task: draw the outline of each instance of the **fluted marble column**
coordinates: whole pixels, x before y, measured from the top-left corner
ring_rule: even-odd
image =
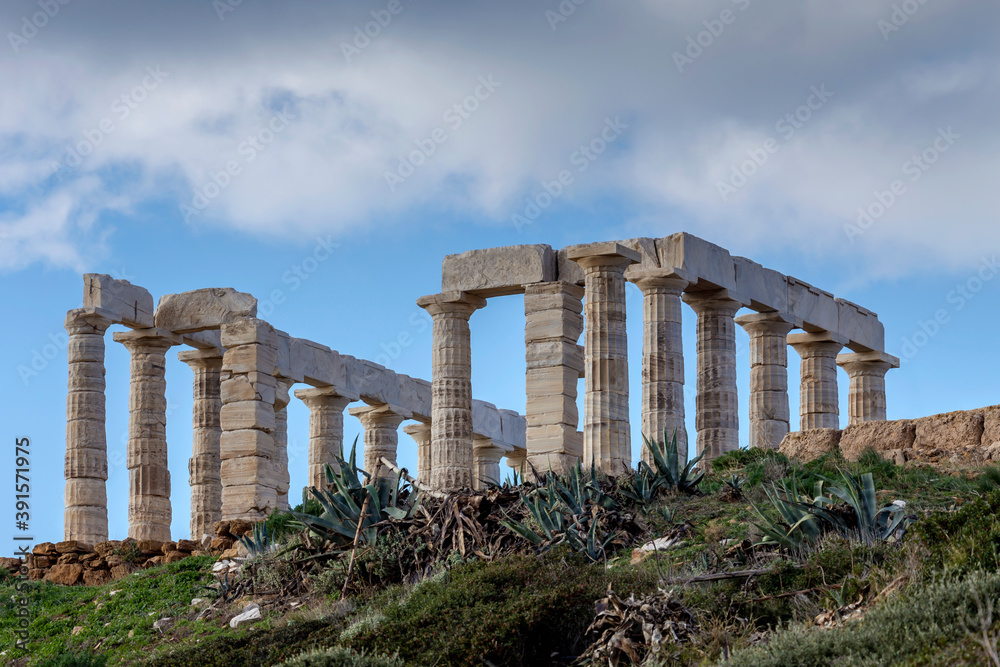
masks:
[[[416,302],[433,317],[432,388],[432,425],[430,486],[440,490],[455,490],[473,487],[473,438],[470,317],[476,310],[486,305],[486,299],[464,292],[449,292],[422,297]]]
[[[606,473],[616,475],[631,467],[631,440],[628,403],[629,395],[624,271],[629,266],[640,261],[641,257],[636,251],[612,242],[573,247],[567,250],[567,257],[583,267],[585,278],[585,410],[583,432],[583,466],[592,464]]]
[[[373,474],[383,457],[396,465],[398,445],[398,430],[403,421],[413,418],[411,413],[403,408],[382,404],[376,405],[360,406],[349,410],[350,414],[360,419],[364,432],[364,468],[369,474]],[[383,465],[379,471],[379,477],[390,478],[397,474]]]
[[[498,447],[491,438],[476,436],[474,440],[474,465],[475,475],[474,490],[485,491],[488,487],[488,482],[500,483],[500,462],[506,452],[514,449],[510,447]]]
[[[684,389],[685,384],[682,330],[682,308],[681,295],[689,282],[668,269],[631,269],[627,277],[640,288],[644,297],[643,359],[642,372],[643,389],[641,423],[643,436],[658,442],[664,437],[677,437],[678,451],[682,461],[687,459],[688,440],[685,422]],[[648,463],[652,463],[652,458],[644,443],[641,457]]]
[[[105,332],[113,323],[113,314],[96,309],[73,309],[66,314],[65,327],[69,337],[67,350],[68,364],[67,423],[66,427],[64,540],[76,540],[92,545],[108,540],[108,525],[106,483],[108,475],[105,399]]]
[[[417,471],[415,476],[418,482],[426,484],[429,483],[430,471],[430,459],[431,425],[424,423],[415,423],[403,427],[403,431],[412,437],[417,445]]]
[[[127,447],[127,464],[130,479],[129,516],[129,537],[139,540],[169,541],[172,515],[170,496],[171,488],[167,454],[166,427],[166,408],[165,353],[171,347],[181,343],[180,336],[161,329],[143,329],[113,334],[114,340],[123,344],[131,354],[131,370],[129,436]]]
[[[302,400],[310,410],[309,435],[309,463],[308,486],[320,489],[326,485],[325,467],[328,463],[337,471],[336,456],[341,455],[345,456],[343,443],[344,423],[344,411],[347,405],[359,397],[345,396],[332,386],[326,387],[295,390],[295,396]]]
[[[750,360],[751,364],[749,446],[767,449],[777,449],[790,428],[790,412],[788,390],[788,370],[787,335],[795,326],[779,313],[756,313],[735,318],[750,336]]]
[[[289,389],[294,384],[293,380],[283,377],[276,377],[277,383],[274,406],[275,414],[275,423],[274,440],[276,452],[276,474],[278,479],[277,494],[278,509],[283,510],[290,509],[288,494],[290,483],[289,461],[288,454],[288,418],[287,407],[290,401]]]
[[[189,483],[191,491],[191,517],[190,521],[191,539],[199,543],[204,535],[214,535],[213,524],[222,519],[222,496],[220,451],[221,429],[221,386],[222,352],[214,350],[189,350],[178,353],[178,359],[188,365],[194,371],[193,394],[193,431],[192,454],[189,460]]]
[[[736,355],[735,314],[744,304],[743,300],[734,298],[726,289],[702,292],[686,292],[683,298],[697,313],[697,389],[696,410],[697,452],[704,455],[703,462],[707,465],[721,454],[739,449],[739,422]]]
[[[891,369],[900,367],[899,359],[882,352],[840,354],[837,358],[837,364],[846,370],[850,379],[849,402],[849,426],[871,421],[882,421],[887,420],[885,374]]]
[[[800,417],[800,430],[829,429],[840,429],[837,357],[847,341],[829,332],[792,334],[787,337],[788,344],[792,345],[801,358]]]

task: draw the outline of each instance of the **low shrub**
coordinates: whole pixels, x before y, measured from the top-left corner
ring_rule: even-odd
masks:
[[[277,667],[405,667],[405,663],[397,658],[390,658],[375,656],[369,656],[346,648],[338,647],[331,650],[308,652],[283,663]]]
[[[922,563],[924,570],[929,572],[944,570],[954,573],[963,573],[975,570],[996,570],[1000,565],[1000,490],[967,503],[954,512],[937,512],[918,521],[909,529],[907,540],[925,546],[927,551]]]

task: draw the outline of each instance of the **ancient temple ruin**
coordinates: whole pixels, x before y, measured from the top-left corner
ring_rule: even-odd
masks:
[[[572,246],[558,250],[542,244],[469,251],[444,258],[441,293],[416,300],[433,318],[432,381],[415,379],[277,330],[256,316],[256,299],[231,289],[210,289],[163,296],[155,309],[148,291],[104,275],[86,274],[83,308],[69,311],[65,324],[70,336],[67,418],[65,539],[94,544],[108,539],[104,372],[105,332],[114,323],[131,329],[112,336],[131,352],[130,414],[127,465],[130,474],[129,535],[137,539],[170,540],[171,484],[167,467],[165,356],[172,346],[187,346],[177,357],[194,369],[194,438],[189,468],[192,503],[191,534],[197,541],[221,518],[259,519],[276,507],[288,507],[287,406],[294,396],[310,408],[309,485],[320,485],[324,468],[342,448],[345,408],[364,425],[365,468],[373,471],[380,458],[395,461],[400,426],[418,445],[418,480],[440,490],[476,487],[499,477],[501,460],[518,469],[527,460],[537,469],[563,472],[581,460],[611,474],[632,466],[625,298],[627,283],[634,283],[643,293],[642,433],[676,432],[682,454],[686,456],[682,300],[697,315],[697,450],[707,462],[738,447],[739,421],[735,325],[743,326],[750,338],[749,445],[777,448],[790,429],[787,368],[789,344],[802,356],[801,429],[839,428],[838,365],[850,376],[849,424],[886,419],[885,374],[900,363],[884,351],[884,328],[874,313],[803,282],[769,269],[686,233],[660,239],[642,238]],[[526,406],[524,416],[473,399],[470,318],[493,297],[523,293],[525,310]],[[584,414],[577,414],[577,383],[585,377]],[[743,307],[755,312],[736,317]]]

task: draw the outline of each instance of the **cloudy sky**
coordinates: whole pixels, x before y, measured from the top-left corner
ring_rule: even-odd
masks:
[[[417,376],[430,378],[429,331],[414,300],[439,290],[441,257],[472,248],[527,243],[554,245],[688,231],[875,310],[886,324],[888,350],[906,361],[890,378],[890,417],[910,417],[997,403],[995,337],[1000,237],[995,179],[1000,170],[998,5],[970,0],[807,2],[744,0],[610,3],[600,0],[452,3],[399,0],[341,3],[208,0],[164,2],[7,1],[0,10],[0,295],[9,321],[0,336],[4,351],[4,437],[31,436],[42,455],[32,461],[39,538],[60,537],[66,365],[61,323],[66,310],[80,306],[81,272],[111,273],[162,294],[209,286],[232,286],[270,302],[267,317],[279,328]],[[523,319],[519,299],[499,299],[474,317],[476,396],[503,406],[523,410]],[[108,425],[112,533],[125,534],[128,355],[108,338]],[[190,438],[190,369],[172,359],[167,371],[176,534],[187,531],[186,464]],[[289,438],[305,446],[307,410],[293,403]],[[632,355],[639,355],[641,299],[630,292]],[[337,247],[329,260],[302,270],[317,244]],[[549,201],[542,193],[565,170],[573,180]],[[293,487],[304,481],[305,453],[293,457]],[[403,435],[400,459],[413,465],[412,446]],[[797,409],[797,359],[792,354],[793,411]]]

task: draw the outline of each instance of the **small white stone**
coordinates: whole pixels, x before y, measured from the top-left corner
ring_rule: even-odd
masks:
[[[230,620],[230,627],[235,629],[236,628],[243,623],[261,619],[262,617],[259,607],[256,605],[250,605],[249,610],[242,613]]]

